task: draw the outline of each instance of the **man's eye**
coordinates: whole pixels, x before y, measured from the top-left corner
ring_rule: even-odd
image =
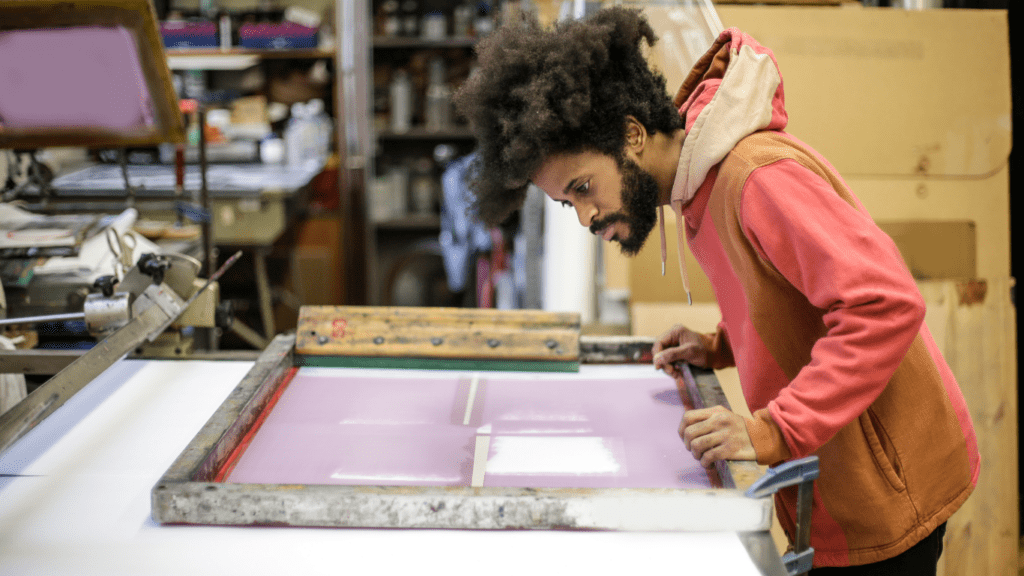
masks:
[[[589,186],[590,182],[589,181],[585,181],[579,185],[575,188],[575,191],[580,194],[584,194],[589,190]]]
[[[564,207],[568,208],[572,208],[572,206],[571,202],[564,200],[559,203]]]

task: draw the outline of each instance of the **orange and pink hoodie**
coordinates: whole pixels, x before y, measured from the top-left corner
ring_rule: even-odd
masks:
[[[772,52],[738,29],[728,29],[693,68],[675,98],[687,130],[670,201],[691,250],[712,283],[723,316],[717,334],[705,336],[716,366],[736,365],[746,402],[754,416],[746,425],[760,463],[769,465],[815,453],[820,459],[821,475],[815,486],[811,540],[817,566],[845,566],[879,561],[902,553],[948,519],[968,497],[977,482],[980,466],[976,437],[962,393],[923,321],[926,306],[894,243],[876,225],[833,167],[810,147],[783,131],[788,122],[781,75]],[[794,534],[796,491],[787,489],[775,497],[780,522],[789,534]]]

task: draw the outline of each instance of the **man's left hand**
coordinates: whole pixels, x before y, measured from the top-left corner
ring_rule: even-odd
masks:
[[[753,447],[743,418],[721,406],[716,406],[711,408],[690,410],[685,412],[679,431],[686,447],[704,467],[709,467],[715,462],[721,460],[756,460],[756,454]]]

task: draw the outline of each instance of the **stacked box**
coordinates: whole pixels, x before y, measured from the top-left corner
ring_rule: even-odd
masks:
[[[317,28],[309,27],[292,22],[285,22],[281,23],[259,23],[243,24],[239,29],[239,45],[248,48],[273,49],[310,49],[318,47]]]
[[[217,27],[213,22],[197,22],[172,21],[161,23],[161,33],[165,48],[215,48],[219,45]]]

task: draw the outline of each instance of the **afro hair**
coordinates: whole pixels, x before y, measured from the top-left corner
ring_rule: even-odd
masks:
[[[624,147],[627,116],[634,117],[651,133],[671,133],[683,125],[666,89],[664,76],[651,69],[643,53],[644,43],[651,47],[658,40],[650,24],[638,10],[613,6],[599,11],[583,21],[567,21],[546,29],[531,17],[505,25],[478,45],[478,67],[457,93],[454,100],[460,112],[469,120],[478,142],[470,186],[475,195],[473,208],[478,219],[493,226],[500,223],[522,205],[529,180],[551,154],[590,150],[620,158]]]

